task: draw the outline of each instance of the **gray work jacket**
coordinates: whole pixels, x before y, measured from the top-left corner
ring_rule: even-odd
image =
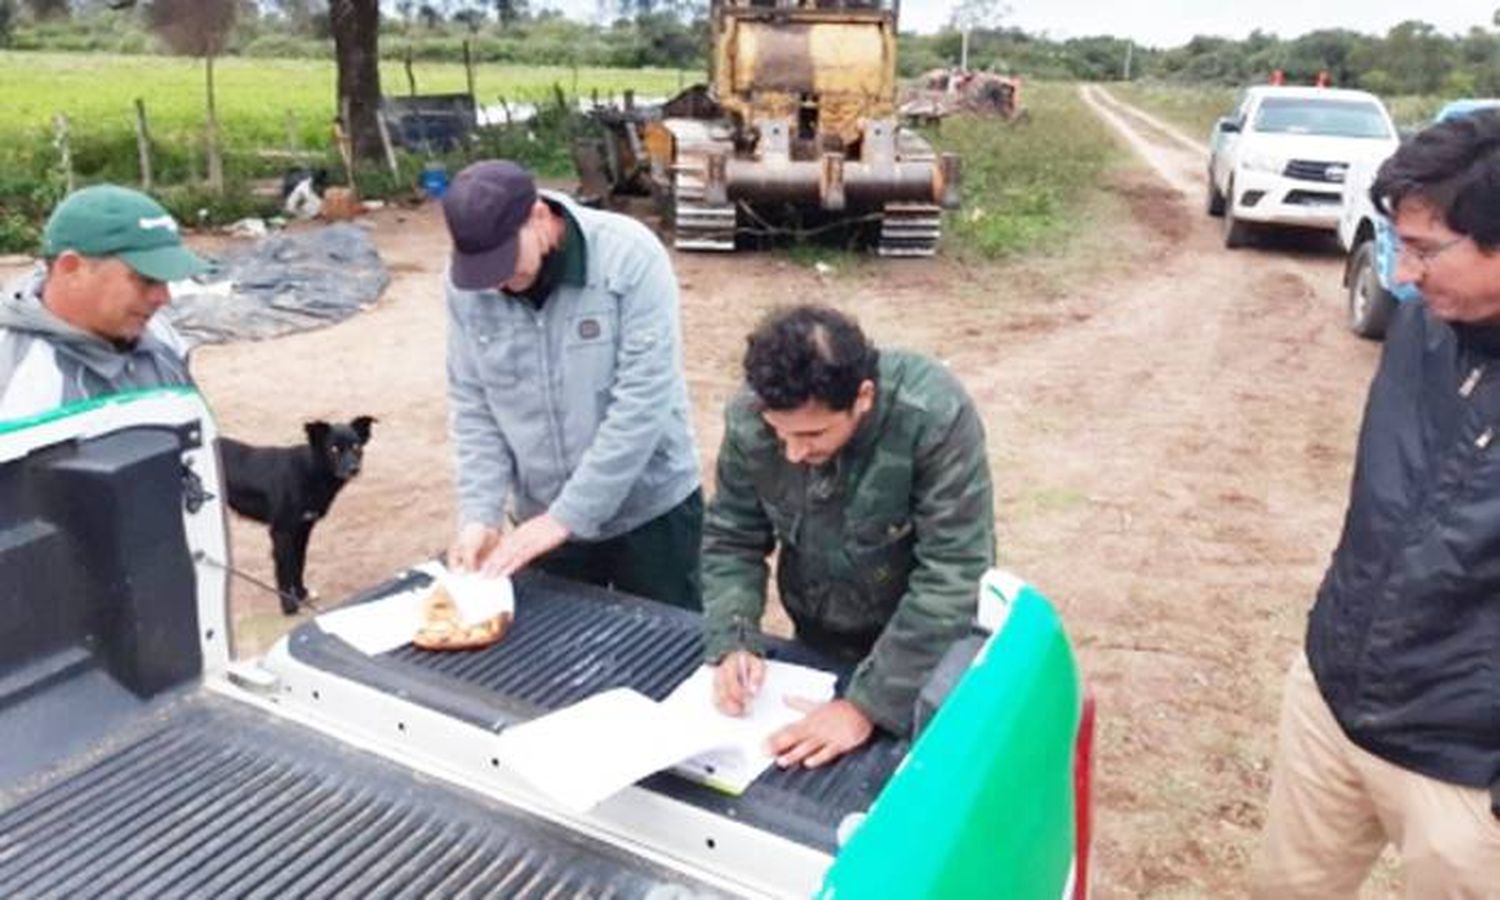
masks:
[[[444,275],[449,321],[448,352],[450,431],[456,452],[458,500],[462,521],[499,525],[508,505],[520,521],[548,511],[578,539],[596,542],[628,532],[678,505],[700,486],[682,359],[677,284],[666,249],[645,226],[625,216],[580,207],[565,196],[543,191],[544,198],[562,205],[578,224],[586,245],[587,278],[584,285],[561,284],[540,307],[497,290],[464,291]]]

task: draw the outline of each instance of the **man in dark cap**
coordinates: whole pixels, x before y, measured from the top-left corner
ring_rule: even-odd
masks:
[[[74,192],[55,209],[43,232],[42,266],[0,295],[0,421],[40,414],[67,403],[126,390],[190,384],[183,341],[157,312],[170,300],[167,283],[202,273],[207,265],[183,245],[175,220],[156,201],[136,191],[111,185],[98,185]]]
[[[507,160],[472,164],[455,177],[442,202],[454,250],[445,283],[449,321],[448,360],[450,431],[457,455],[459,530],[448,557],[454,567],[509,575],[534,562],[545,571],[694,609],[701,608],[698,565],[703,503],[682,366],[677,284],[666,249],[646,227],[628,217],[581,207],[562,194],[538,190],[530,172]],[[502,531],[507,511],[517,527]]]

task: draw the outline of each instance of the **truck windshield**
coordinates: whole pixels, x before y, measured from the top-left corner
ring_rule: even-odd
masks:
[[[1391,137],[1390,128],[1377,105],[1368,102],[1310,98],[1295,98],[1282,97],[1264,99],[1255,119],[1254,128],[1257,132],[1302,134],[1341,137],[1382,139]]]

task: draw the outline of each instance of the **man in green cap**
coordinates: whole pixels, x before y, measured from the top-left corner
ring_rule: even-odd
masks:
[[[204,272],[207,264],[183,245],[175,220],[160,204],[140,192],[112,185],[97,185],[72,193],[55,209],[44,230],[41,266],[0,294],[0,421],[38,414],[71,402],[126,390],[191,383],[186,366],[184,342],[163,318],[155,315],[171,299],[166,284]]]

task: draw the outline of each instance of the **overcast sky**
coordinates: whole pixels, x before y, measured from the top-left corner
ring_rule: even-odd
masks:
[[[1255,28],[1291,38],[1314,29],[1338,27],[1381,34],[1404,19],[1415,18],[1431,23],[1444,33],[1463,33],[1476,24],[1488,27],[1499,1],[1427,0],[1416,4],[1407,0],[1253,0],[1234,4],[1200,0],[1011,0],[1010,23],[1032,32],[1044,32],[1056,38],[1081,37],[1102,34],[1130,37],[1147,44],[1164,47],[1181,45],[1197,33],[1242,38]],[[948,22],[955,0],[902,0],[903,30],[932,31]],[[532,7],[552,6],[577,16],[592,17],[598,8],[597,0],[533,0]]]

